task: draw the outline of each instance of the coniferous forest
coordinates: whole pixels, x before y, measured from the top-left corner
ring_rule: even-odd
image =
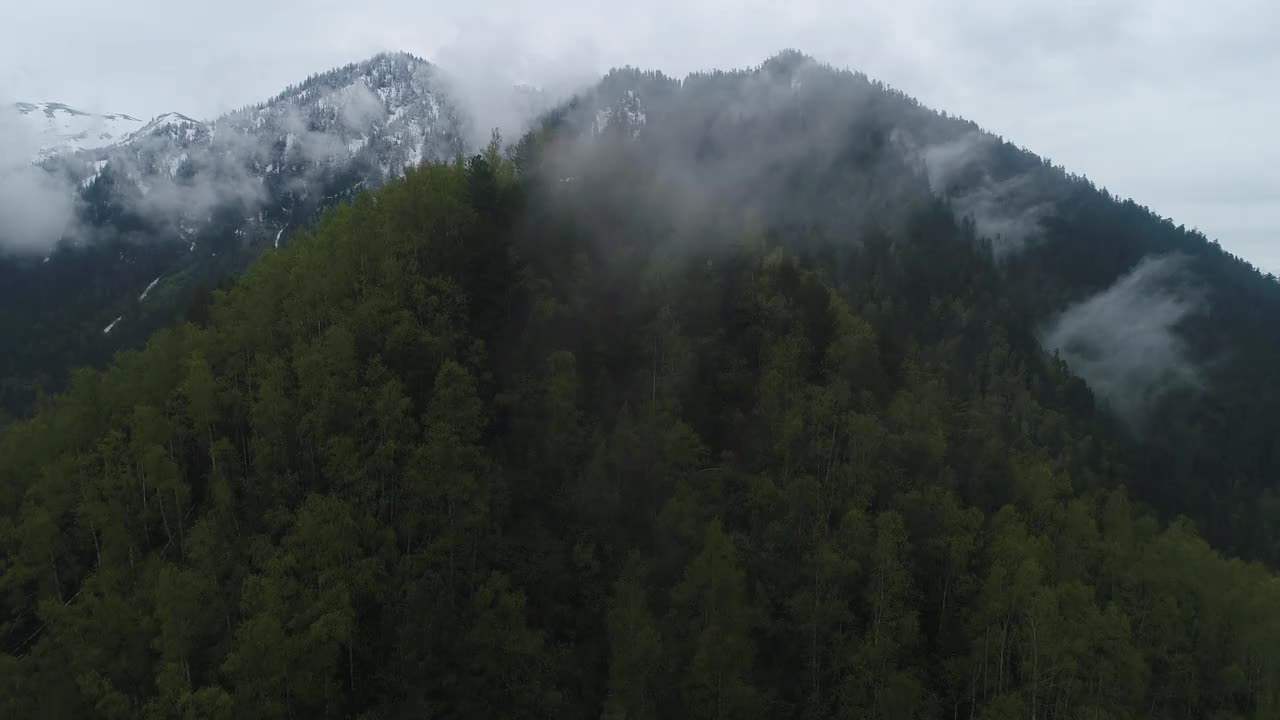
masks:
[[[510,146],[420,169],[334,209],[136,350],[119,354],[107,370],[78,370],[68,390],[0,433],[0,717],[143,718],[1053,718],[1280,718],[1280,585],[1270,491],[1279,448],[1233,449],[1269,432],[1261,388],[1251,436],[1191,398],[1139,428],[1120,420],[1037,338],[1036,307],[1115,270],[1083,243],[1124,233],[1151,248],[1198,253],[1219,273],[1253,273],[1209,244],[1075,178],[1044,244],[1002,259],[971,222],[904,168],[892,188],[859,179],[888,177],[890,139],[875,126],[839,129],[849,144],[831,156],[790,155],[750,191],[670,210],[671,166],[627,130],[571,144],[572,120],[562,114]],[[678,151],[712,162],[758,138],[750,117],[729,136]],[[730,86],[714,75],[685,81],[702,98]]]

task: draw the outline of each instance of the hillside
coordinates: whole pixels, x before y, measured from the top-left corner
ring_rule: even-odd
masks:
[[[1272,373],[1274,332],[1243,340],[1276,299],[1274,283],[1200,239],[1000,141],[865,79],[786,54],[748,71],[673,78],[618,70],[505,152],[496,144],[465,162],[429,163],[335,208],[286,246],[260,258],[196,320],[163,331],[104,371],[81,371],[69,392],[0,435],[0,710],[7,717],[676,717],[1273,718],[1280,712],[1280,583],[1268,565],[1229,558],[1235,551],[1275,562],[1265,507],[1275,449],[1263,443],[1274,384],[1254,385],[1251,403],[1236,406],[1238,387]]]

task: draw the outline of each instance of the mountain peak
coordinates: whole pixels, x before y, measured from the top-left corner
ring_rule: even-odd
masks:
[[[199,121],[192,118],[181,113],[173,112],[167,112],[153,118],[149,125],[160,124],[166,124],[176,122],[189,122],[194,123]]]

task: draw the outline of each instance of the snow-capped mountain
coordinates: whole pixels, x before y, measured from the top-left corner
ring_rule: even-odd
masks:
[[[134,132],[116,147],[102,149],[93,159],[106,159],[139,176],[178,176],[186,165],[188,175],[201,170],[204,163],[233,161],[252,175],[263,177],[301,170],[304,166],[339,165],[358,159],[370,162],[383,181],[426,159],[445,159],[465,150],[463,114],[447,93],[432,64],[408,54],[386,54],[315,76],[261,104],[238,110],[206,123],[175,112],[161,115]],[[139,166],[127,166],[129,160],[146,160]]]
[[[31,152],[28,161],[38,161],[56,155],[94,149],[118,143],[144,126],[144,121],[130,115],[119,113],[100,114],[83,111],[58,102],[18,102],[0,110],[15,124],[29,146],[21,149]]]
[[[103,173],[109,175],[109,194],[122,205],[137,210],[155,229],[190,236],[197,234],[222,210],[238,213],[243,226],[236,228],[246,240],[277,237],[285,227],[308,220],[320,208],[364,188],[375,186],[428,159],[448,159],[466,150],[467,120],[430,63],[407,54],[384,54],[313,77],[263,103],[206,122],[176,113],[162,114],[115,144],[79,153],[59,162],[90,199],[103,195],[106,188],[96,188]]]

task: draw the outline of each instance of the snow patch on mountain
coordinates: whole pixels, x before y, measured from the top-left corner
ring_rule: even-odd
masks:
[[[59,155],[100,148],[120,142],[143,127],[144,122],[138,118],[122,113],[95,113],[83,111],[58,102],[18,102],[6,107],[0,107],[0,111],[11,115],[13,121],[22,125],[27,135],[36,139],[37,144],[28,161],[37,162]]]
[[[144,301],[150,293],[158,284],[161,278],[158,276],[150,283],[138,297],[138,301],[140,302]]]
[[[597,136],[612,130],[620,131],[633,138],[638,137],[647,123],[647,114],[639,96],[634,90],[628,89],[623,95],[612,102],[596,108],[594,119],[591,126],[591,132]]]

